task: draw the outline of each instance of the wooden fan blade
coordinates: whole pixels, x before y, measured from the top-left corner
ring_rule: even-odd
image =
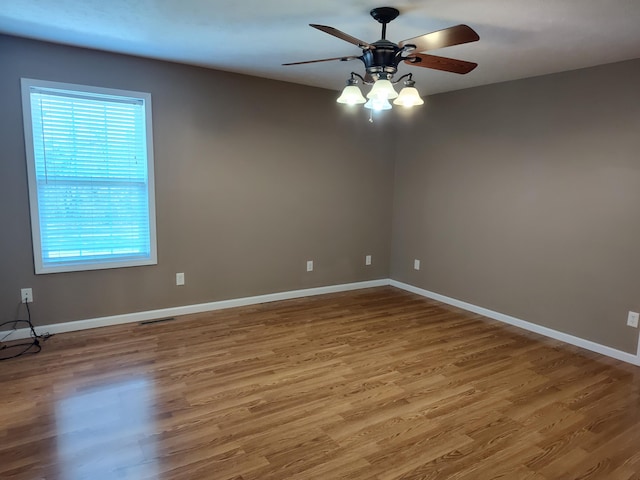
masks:
[[[442,48],[450,46],[472,42],[479,40],[479,36],[473,29],[466,25],[458,25],[416,37],[401,41],[398,46],[402,48],[411,46],[415,46],[415,52],[420,52]]]
[[[341,61],[348,61],[352,60],[361,58],[360,57],[356,56],[346,56],[344,57],[338,57],[322,59],[306,61],[287,63],[281,65],[285,66],[296,65],[314,63],[332,61],[338,60]]]
[[[321,25],[315,24],[310,24],[310,26],[355,45],[362,49],[368,49],[372,50],[376,48],[375,47],[366,42],[356,38],[332,27],[328,26]]]
[[[463,74],[468,73],[477,67],[477,63],[444,57],[425,54],[416,53],[404,58],[404,62],[411,65],[445,71],[454,73]]]

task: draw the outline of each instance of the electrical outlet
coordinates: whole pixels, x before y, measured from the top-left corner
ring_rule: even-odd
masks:
[[[309,272],[313,271],[314,265],[312,260],[308,260],[306,265],[306,269],[308,273]]]
[[[33,295],[32,288],[22,288],[21,291],[21,299],[22,303],[32,303],[33,301]]]
[[[365,265],[371,265],[372,263],[372,256],[370,255],[366,255],[365,260]]]
[[[176,285],[181,286],[185,284],[185,274],[183,273],[176,273]]]
[[[639,319],[640,315],[638,312],[629,311],[628,314],[627,325],[631,327],[637,328],[638,326]]]
[[[416,270],[420,270],[420,260],[416,259],[414,261],[414,269]]]

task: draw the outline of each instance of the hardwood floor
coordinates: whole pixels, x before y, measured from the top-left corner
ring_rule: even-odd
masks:
[[[206,479],[227,480],[300,479],[534,479],[640,479],[640,369],[528,333],[388,286],[188,316],[162,323],[134,324],[57,335],[45,342],[42,353],[0,363],[0,479]]]

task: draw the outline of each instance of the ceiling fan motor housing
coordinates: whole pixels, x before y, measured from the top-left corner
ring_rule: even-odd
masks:
[[[371,10],[370,15],[377,21],[382,24],[382,38],[372,44],[376,48],[363,50],[362,60],[365,65],[366,72],[376,80],[385,74],[390,79],[397,71],[397,66],[400,60],[399,52],[402,50],[394,43],[386,40],[386,25],[397,17],[401,13],[397,9],[390,7],[379,7]]]
[[[401,59],[400,52],[402,51],[395,43],[382,39],[373,43],[374,49],[368,49],[363,51],[362,60],[368,73],[375,76],[381,73],[386,73],[393,76],[397,71],[397,65]]]

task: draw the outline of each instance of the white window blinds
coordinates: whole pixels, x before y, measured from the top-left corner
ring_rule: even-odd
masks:
[[[153,175],[150,135],[150,96],[145,94],[98,89],[68,85],[54,84],[23,79],[23,101],[28,100],[29,107],[25,106],[25,133],[30,130],[27,141],[29,180],[36,273],[42,273],[151,264],[156,263]],[[28,126],[26,112],[30,117]]]

